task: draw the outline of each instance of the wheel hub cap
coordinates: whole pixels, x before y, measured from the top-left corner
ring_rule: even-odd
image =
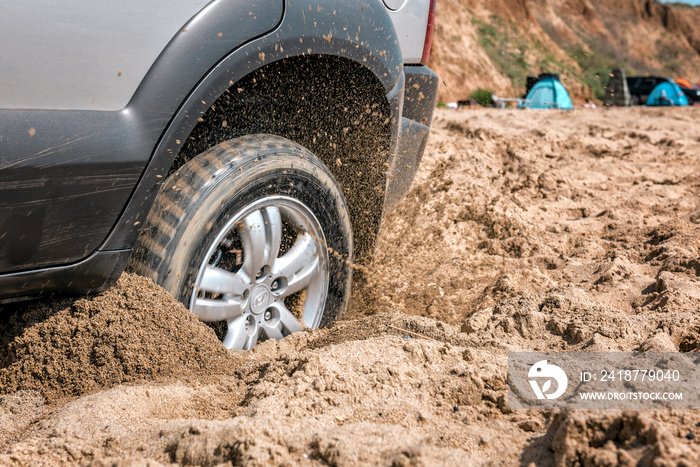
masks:
[[[317,328],[321,322],[329,284],[328,257],[325,238],[319,222],[308,207],[296,199],[280,196],[262,198],[241,210],[218,232],[201,265],[194,285],[190,308],[203,322],[227,322],[227,330],[222,344],[229,349],[250,349],[260,340],[282,338],[305,327]],[[231,251],[232,237],[240,239],[243,260],[235,265],[221,259],[226,251]]]
[[[267,286],[263,284],[261,284],[254,287],[250,295],[251,298],[250,303],[250,308],[251,312],[257,315],[264,311],[268,306],[272,300],[272,296],[271,292]]]

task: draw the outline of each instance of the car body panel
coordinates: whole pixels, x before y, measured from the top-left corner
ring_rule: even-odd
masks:
[[[654,76],[631,76],[626,78],[628,86],[633,103],[640,104],[645,104],[651,93],[656,86],[661,83],[669,80],[669,78]]]
[[[433,112],[437,101],[438,76],[425,66],[405,66],[405,83],[403,97],[403,109],[401,120],[400,131],[394,156],[390,166],[390,176],[387,181],[385,201],[385,210],[390,210],[397,205],[411,186],[425,149],[430,130]]]
[[[384,2],[390,10],[389,15],[396,30],[403,57],[404,64],[419,64],[421,60],[424,47],[430,9],[430,0],[385,0]]]
[[[270,62],[308,54],[325,54],[344,57],[368,67],[385,88],[392,111],[391,165],[397,168],[405,157],[417,163],[421,155],[401,147],[418,143],[421,154],[432,107],[423,105],[416,115],[428,113],[417,126],[402,120],[405,81],[401,50],[394,26],[381,0],[359,3],[336,0],[322,0],[311,6],[294,2],[264,2],[258,14],[250,13],[253,6],[242,0],[214,0],[172,38],[122,110],[106,111],[25,109],[0,109],[0,274],[0,299],[42,293],[97,290],[110,284],[121,272],[153,201],[182,143],[212,103],[236,81]],[[409,187],[411,176],[396,177],[401,186],[387,188],[387,208]],[[399,138],[403,128],[407,138]],[[231,21],[231,17],[249,20]],[[436,78],[429,85],[437,87]]]
[[[234,83],[253,71],[269,63],[291,57],[311,54],[340,56],[360,63],[374,73],[391,96],[392,90],[400,90],[402,98],[403,87],[398,85],[403,79],[403,66],[398,42],[392,25],[380,0],[360,4],[333,0],[321,0],[312,10],[288,1],[283,21],[275,31],[248,43],[223,59],[205,76],[188,97],[160,140],[141,180],[124,213],[113,231],[100,249],[109,250],[128,248],[136,241],[140,230],[138,226],[145,218],[159,188],[159,182],[163,180],[180,148],[196,124],[199,116],[204,115],[213,103]],[[397,106],[393,124],[395,128],[393,141],[397,140],[401,108]],[[177,71],[178,61],[164,60],[160,65]],[[319,39],[318,30],[329,31]],[[175,71],[162,71],[170,75]]]
[[[96,250],[117,222],[144,171],[163,132],[185,99],[201,79],[221,58],[252,38],[258,37],[278,25],[283,15],[284,5],[281,0],[254,7],[244,0],[218,0],[211,3],[178,32],[150,69],[125,109],[114,111],[16,109],[0,109],[0,273],[78,262]]]
[[[0,41],[3,45],[3,51],[0,55],[0,108],[106,110],[119,110],[125,107],[152,65],[173,36],[206,5],[209,0],[123,0],[116,2],[105,0],[72,0],[69,4],[48,0],[27,2],[4,2],[0,19]]]
[[[685,95],[690,105],[693,105],[700,102],[700,89],[694,88],[690,88],[684,87],[679,85],[682,91]]]
[[[114,284],[125,269],[133,250],[120,250],[122,251],[96,252],[87,258],[74,264],[46,268],[30,271],[12,273],[0,276],[0,303],[28,299],[32,298],[38,295],[47,295],[55,293],[72,294],[83,294],[99,292]]]

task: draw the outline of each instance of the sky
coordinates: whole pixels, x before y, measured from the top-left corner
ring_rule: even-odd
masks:
[[[685,3],[693,5],[700,5],[700,0],[661,0],[662,3],[676,2]]]

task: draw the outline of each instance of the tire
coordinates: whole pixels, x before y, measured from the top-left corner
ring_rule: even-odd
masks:
[[[314,328],[330,323],[346,310],[350,296],[353,242],[349,213],[339,186],[324,164],[306,149],[286,139],[270,135],[251,135],[226,141],[202,153],[183,166],[165,181],[148,216],[130,263],[131,270],[151,278],[171,293],[203,321],[216,322],[225,346],[232,349],[250,349],[259,341],[273,338],[278,339],[306,327]]]

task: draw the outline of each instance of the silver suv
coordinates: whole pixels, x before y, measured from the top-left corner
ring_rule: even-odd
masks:
[[[437,91],[437,76],[426,67],[432,33],[434,0],[320,0],[312,4],[290,0],[247,1],[233,0],[72,1],[69,6],[56,1],[8,2],[0,16],[0,194],[0,300],[7,301],[44,294],[94,292],[110,286],[127,267],[149,277],[172,293],[203,321],[222,323],[224,346],[247,350],[261,339],[280,338],[305,326],[316,328],[342,313],[348,304],[353,262],[365,262],[372,250],[382,217],[407,191],[425,147]]]

